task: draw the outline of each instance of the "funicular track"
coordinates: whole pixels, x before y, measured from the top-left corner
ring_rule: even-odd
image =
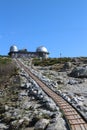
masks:
[[[71,130],[87,130],[87,123],[85,119],[79,114],[75,108],[72,107],[74,106],[72,106],[65,100],[59,95],[54,92],[45,85],[47,84],[45,84],[32,73],[31,72],[28,68],[23,65],[18,59],[17,62],[20,66],[20,67],[24,69],[35,82],[44,90],[42,91],[46,91],[44,92],[48,94],[47,95],[51,97],[59,107],[61,111],[62,111],[67,122],[70,129]]]

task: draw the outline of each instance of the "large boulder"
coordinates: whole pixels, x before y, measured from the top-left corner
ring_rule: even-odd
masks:
[[[70,62],[66,62],[63,67],[65,69],[70,69],[72,67],[72,63]]]
[[[49,122],[49,120],[47,119],[40,119],[35,125],[35,126],[34,130],[44,130],[48,124]]]
[[[51,123],[47,126],[46,130],[66,130],[65,123],[63,119],[61,118],[56,117],[56,119],[55,117],[52,121],[52,123]]]
[[[48,110],[49,109],[51,111],[57,111],[57,107],[55,103],[51,101],[52,102],[46,102],[46,106]]]
[[[78,67],[74,68],[70,74],[69,75],[76,78],[87,78],[87,66],[85,67]]]

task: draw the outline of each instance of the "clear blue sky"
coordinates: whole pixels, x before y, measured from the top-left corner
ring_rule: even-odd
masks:
[[[7,54],[11,45],[17,45],[19,49],[27,48],[29,52],[30,51],[35,51],[37,47],[42,45],[46,47],[50,53],[50,57],[59,57],[61,52],[63,57],[87,56],[87,0],[0,0],[0,54],[3,55]]]

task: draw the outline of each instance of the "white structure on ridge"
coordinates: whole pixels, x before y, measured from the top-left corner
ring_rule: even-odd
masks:
[[[18,52],[18,50],[17,46],[14,45],[10,47],[10,52]]]
[[[49,52],[48,51],[44,46],[41,46],[37,48],[36,51],[39,55],[39,56],[44,58],[47,59],[48,57]]]
[[[18,50],[17,46],[14,45],[10,47],[10,52],[8,53],[11,57],[16,58],[25,57],[34,58],[38,58],[47,59],[49,54],[48,50],[43,46],[38,47],[36,50],[36,52],[31,52],[27,51],[27,49]]]

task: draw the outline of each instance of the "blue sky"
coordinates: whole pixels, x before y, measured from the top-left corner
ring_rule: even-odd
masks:
[[[15,45],[20,49],[27,48],[29,52],[30,51],[35,51],[37,47],[42,45],[46,47],[50,53],[50,57],[59,57],[61,52],[63,57],[72,57],[83,56],[87,56],[87,0],[0,0],[0,55],[4,55],[8,54],[9,49],[11,45]]]

